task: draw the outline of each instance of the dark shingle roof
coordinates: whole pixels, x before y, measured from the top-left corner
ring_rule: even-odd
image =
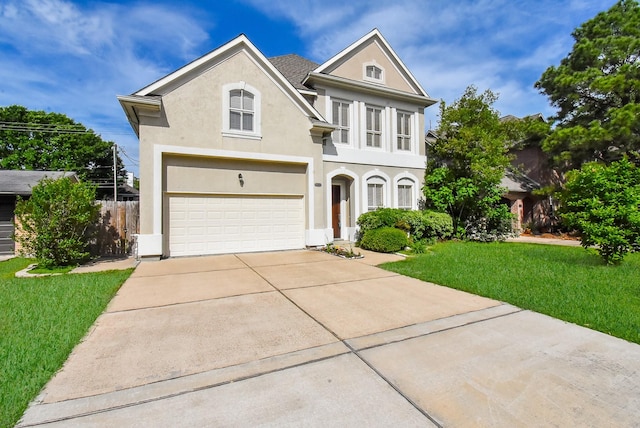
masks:
[[[310,72],[320,66],[318,64],[295,54],[288,54],[269,58],[269,60],[297,90],[310,90],[301,83]]]
[[[0,194],[31,195],[32,191],[32,187],[36,185],[39,181],[46,177],[53,179],[57,179],[63,177],[76,177],[77,179],[75,172],[53,171],[40,171],[18,170],[0,170]]]

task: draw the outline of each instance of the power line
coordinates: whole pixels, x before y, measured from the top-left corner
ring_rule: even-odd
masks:
[[[95,131],[87,128],[83,125],[79,124],[54,124],[25,122],[10,122],[0,121],[0,130],[22,132],[36,132],[47,133],[70,134],[89,134],[100,135]],[[130,135],[130,133],[121,129],[113,128],[109,128],[101,134],[118,135]]]

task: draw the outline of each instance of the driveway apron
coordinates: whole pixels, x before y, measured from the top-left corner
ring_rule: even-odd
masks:
[[[29,407],[18,426],[300,426],[640,426],[640,346],[503,303],[398,275],[371,265],[379,262],[400,260],[400,256],[365,253],[365,259],[345,260],[319,251],[294,251],[183,258],[141,263],[61,369]]]

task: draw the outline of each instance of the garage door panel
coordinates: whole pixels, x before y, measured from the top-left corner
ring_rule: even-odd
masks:
[[[171,256],[212,254],[304,248],[304,207],[303,198],[252,197],[200,197],[174,196],[169,198],[169,250]]]

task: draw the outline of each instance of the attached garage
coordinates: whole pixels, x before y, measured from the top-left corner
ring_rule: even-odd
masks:
[[[281,196],[213,195],[172,195],[168,197],[169,215],[169,256],[181,256],[281,250],[305,248],[305,219],[304,200],[302,196]]]

